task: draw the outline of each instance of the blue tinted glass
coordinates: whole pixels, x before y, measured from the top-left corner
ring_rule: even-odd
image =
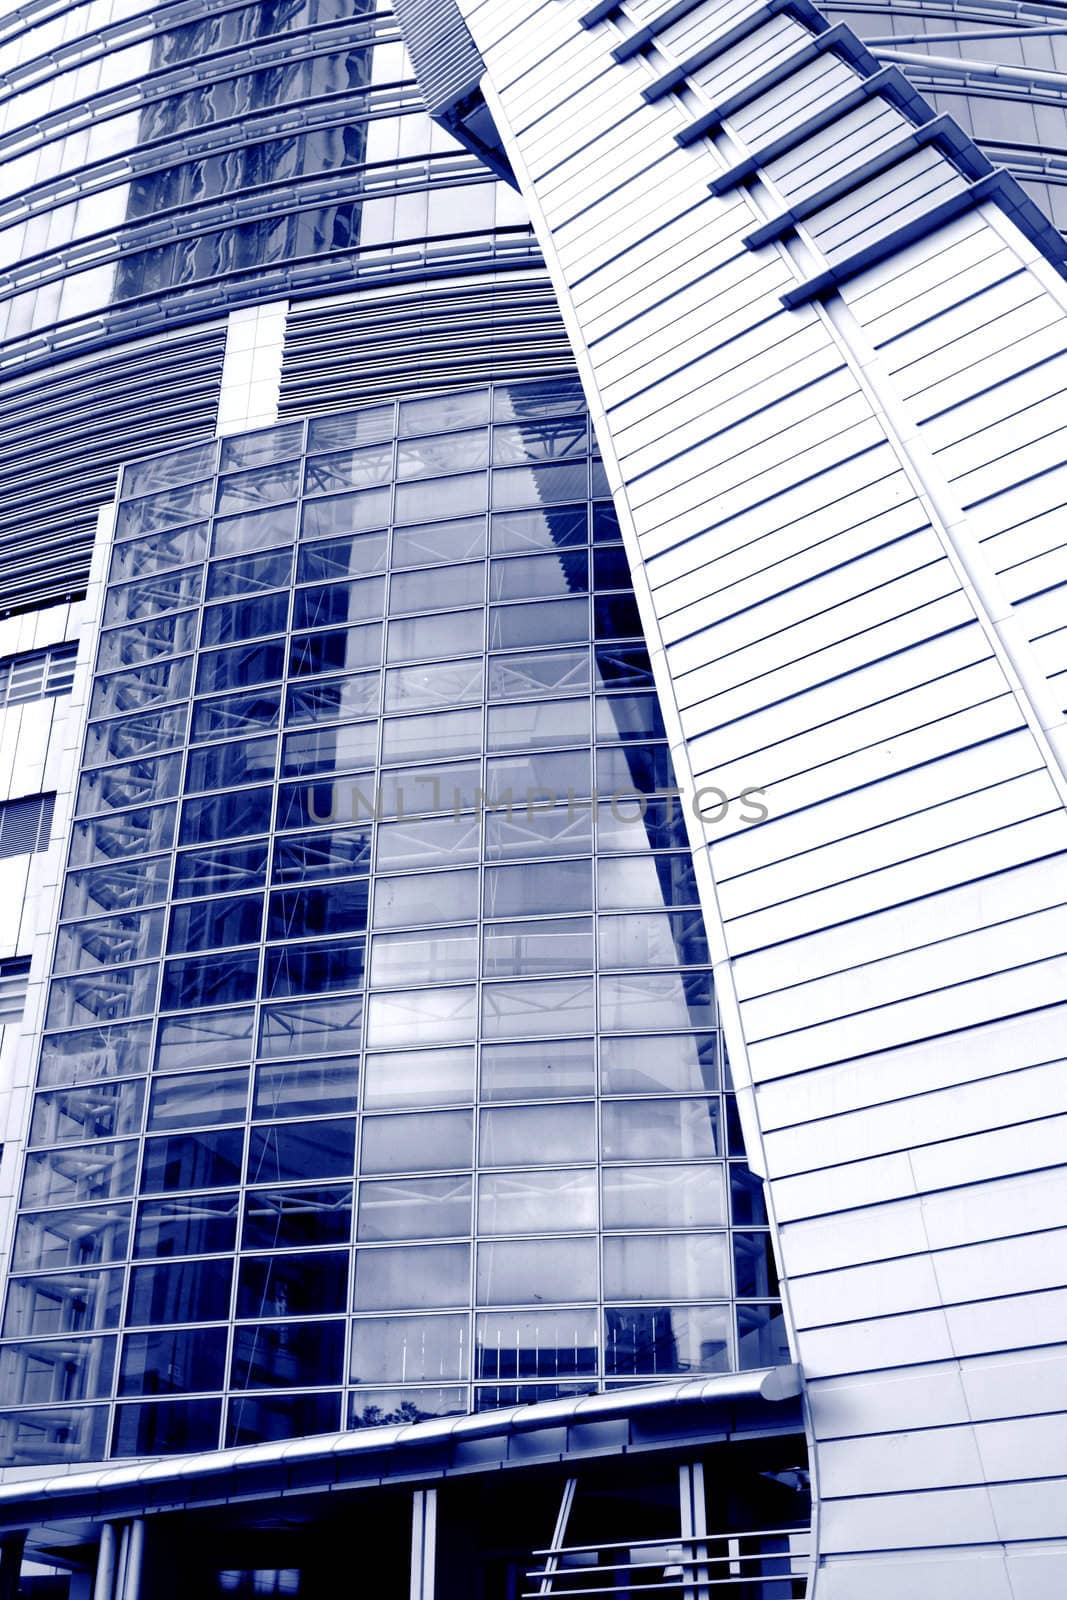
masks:
[[[165,964],[160,1004],[162,1010],[175,1010],[205,1006],[226,1005],[255,998],[259,959],[258,951],[241,951],[227,954],[170,961]]]
[[[361,984],[365,961],[363,940],[346,939],[287,946],[267,951],[265,977],[265,993],[273,998],[291,995],[320,994],[325,991],[358,988]]]
[[[130,1334],[124,1339],[118,1390],[122,1396],[208,1391],[221,1388],[225,1376],[226,1328],[218,1327]]]
[[[282,1439],[301,1438],[337,1431],[341,1424],[341,1408],[340,1393],[270,1394],[260,1398],[251,1396],[233,1400],[229,1404],[225,1443],[231,1447]]]
[[[112,1439],[112,1456],[121,1457],[179,1454],[214,1449],[218,1442],[221,1408],[221,1400],[201,1399],[192,1401],[176,1400],[121,1405],[117,1408]]]
[[[198,693],[207,693],[280,680],[284,674],[285,660],[285,648],[281,639],[258,644],[244,645],[202,653],[199,661],[196,686]]]
[[[253,1128],[250,1137],[248,1164],[248,1182],[258,1184],[305,1179],[351,1176],[354,1167],[355,1123],[353,1119],[285,1123]]]
[[[247,1250],[299,1248],[345,1243],[350,1238],[352,1210],[352,1186],[340,1185],[259,1190],[249,1193],[245,1204],[242,1247]]]
[[[268,832],[273,804],[273,791],[268,787],[256,789],[242,789],[184,802],[178,842],[184,844],[193,844]]]
[[[267,846],[265,842],[248,845],[229,846],[224,848],[186,851],[178,855],[175,871],[175,895],[202,896],[221,894],[261,886],[266,881]]]
[[[226,1258],[134,1267],[131,1273],[126,1319],[129,1324],[168,1324],[217,1320],[228,1316],[233,1263]]]
[[[239,1318],[276,1318],[282,1316],[315,1316],[345,1310],[347,1296],[348,1254],[340,1252],[330,1252],[249,1257],[242,1260],[238,1281],[237,1314]]]
[[[245,786],[273,778],[277,752],[277,738],[268,738],[244,740],[192,750],[189,754],[185,786],[186,792]]]
[[[221,1187],[239,1180],[244,1138],[241,1130],[226,1130],[158,1137],[146,1140],[141,1186],[143,1192],[163,1191]]]
[[[345,1325],[341,1320],[319,1323],[270,1324],[240,1327],[236,1330],[231,1367],[231,1385],[237,1389],[249,1389],[338,1384],[342,1379]]]
[[[270,939],[291,939],[305,936],[364,930],[366,926],[369,889],[365,880],[319,889],[297,889],[275,893],[271,896],[268,935]]]
[[[138,1206],[133,1251],[135,1257],[197,1256],[224,1252],[234,1248],[237,1228],[238,1197],[235,1192],[221,1195],[199,1195],[183,1198],[144,1201]]]

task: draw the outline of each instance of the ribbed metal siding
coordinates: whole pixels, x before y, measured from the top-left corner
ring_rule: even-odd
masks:
[[[350,406],[357,402],[420,390],[572,370],[573,360],[553,291],[547,279],[532,279],[420,286],[409,294],[321,301],[292,311],[288,320],[282,372],[280,410],[283,415]]]
[[[35,373],[32,378],[0,384],[0,614],[33,609],[80,595],[86,586],[98,508],[112,498],[119,463],[214,434],[225,341],[225,324],[215,323],[182,336],[149,341]]]
[[[484,72],[484,63],[454,0],[394,0],[394,10],[402,25],[417,79],[431,113],[450,109],[476,88]]]

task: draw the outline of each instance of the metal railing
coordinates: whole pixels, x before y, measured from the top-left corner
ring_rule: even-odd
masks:
[[[521,1600],[539,1600],[545,1596],[558,1597],[681,1594],[696,1600],[708,1600],[720,1594],[727,1600],[803,1600],[807,1590],[810,1565],[810,1530],[807,1526],[738,1531],[588,1545],[561,1545],[532,1552],[537,1563],[524,1574],[530,1586],[522,1591]]]

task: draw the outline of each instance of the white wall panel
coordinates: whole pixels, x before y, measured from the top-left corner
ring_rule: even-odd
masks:
[[[487,65],[487,92],[532,208],[583,372],[620,513],[681,783],[766,788],[771,817],[759,827],[692,825],[732,1061],[767,1186],[808,1394],[821,1495],[815,1600],[1027,1600],[1053,1572],[1035,1542],[1067,1530],[1063,1417],[1067,1387],[1067,1111],[1063,1088],[1067,819],[1051,673],[1067,670],[1062,603],[1063,364],[1067,356],[1067,298],[1016,226],[988,204],[924,232],[929,209],[970,182],[943,146],[925,145],[822,207],[783,240],[747,249],[745,234],[900,136],[903,114],[880,99],[855,106],[777,158],[745,188],[710,196],[710,179],[860,82],[859,69],[831,53],[808,61],[728,116],[726,130],[678,149],[671,135],[811,36],[797,16],[766,16],[741,3],[700,5],[657,37],[654,51],[615,65],[610,47],[661,4],[635,0],[611,21],[580,29],[580,0],[460,0]],[[911,218],[915,237],[814,304],[783,310],[782,294],[821,268]],[[646,103],[640,91],[743,14],[755,25],[672,93]],[[1009,1571],[1005,1539],[1024,1544]]]

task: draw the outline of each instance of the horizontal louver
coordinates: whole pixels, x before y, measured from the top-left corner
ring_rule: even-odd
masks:
[[[118,464],[214,434],[226,328],[217,324],[127,346],[78,361],[70,361],[0,385],[0,433],[5,445],[0,462],[0,614],[34,609],[75,597],[85,591],[98,510],[113,497]]]
[[[554,294],[546,277],[529,278],[421,285],[404,295],[339,297],[294,308],[288,317],[281,383],[281,413],[287,415],[350,406],[361,401],[437,388],[573,370],[573,360]]]
[[[54,793],[28,797],[0,804],[0,859],[46,850],[49,842],[55,799]]]

